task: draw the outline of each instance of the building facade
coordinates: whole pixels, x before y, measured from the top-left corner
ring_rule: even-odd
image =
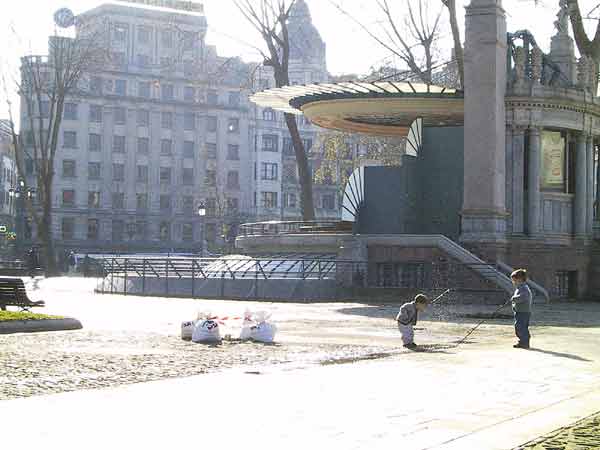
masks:
[[[12,246],[14,246],[13,233],[16,233],[15,226],[16,207],[15,196],[10,194],[15,190],[17,183],[17,172],[14,157],[12,138],[9,131],[9,125],[4,121],[0,120],[0,231],[0,255],[8,255]]]
[[[206,242],[217,242],[242,221],[300,218],[300,193],[294,154],[282,113],[256,107],[247,100],[251,92],[275,85],[270,69],[231,58],[219,57],[214,47],[205,44],[207,21],[204,15],[185,11],[165,11],[147,7],[105,4],[77,16],[76,33],[92,29],[106,29],[109,58],[100,70],[83,76],[77,94],[66,100],[55,165],[53,230],[59,246],[82,251],[110,250],[115,251],[197,251]],[[311,21],[310,13],[304,1],[298,1],[288,23],[292,42],[290,77],[298,84],[328,80],[325,45]],[[339,186],[331,183],[315,187],[315,203],[318,217],[336,218],[340,215]],[[300,116],[299,125],[307,150],[316,142],[316,129]],[[31,134],[30,112],[23,101],[21,111],[22,134]],[[34,163],[29,161],[25,163],[27,176],[34,182]],[[206,218],[198,217],[198,205],[206,205]]]

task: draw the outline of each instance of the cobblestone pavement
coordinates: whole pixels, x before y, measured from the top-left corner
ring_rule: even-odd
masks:
[[[579,421],[575,424],[562,428],[534,441],[519,447],[514,450],[595,450],[600,449],[600,413]]]

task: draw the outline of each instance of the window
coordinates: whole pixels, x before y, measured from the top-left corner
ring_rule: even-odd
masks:
[[[170,185],[171,183],[171,168],[164,167],[160,167],[160,184],[165,185]]]
[[[149,55],[142,54],[138,54],[137,57],[137,65],[142,68],[146,68],[150,66],[151,64],[151,59]]]
[[[196,129],[196,117],[195,113],[184,113],[184,130],[191,131]]]
[[[227,175],[227,188],[232,189],[239,189],[239,175],[238,171],[229,171]]]
[[[193,168],[183,168],[183,174],[182,181],[184,185],[193,185],[194,183],[194,173]]]
[[[149,138],[143,137],[138,137],[137,140],[137,152],[143,154],[147,154],[149,151]]]
[[[172,129],[173,125],[173,113],[171,112],[162,112],[161,115],[161,127],[165,129]]]
[[[75,204],[75,191],[70,189],[68,190],[63,190],[62,193],[62,206],[65,207],[73,207]]]
[[[265,151],[274,152],[278,152],[278,136],[276,135],[263,135],[262,138],[262,150]]]
[[[274,163],[261,163],[261,180],[268,180],[273,181],[278,179],[278,164]]]
[[[146,239],[147,235],[147,223],[144,221],[136,221],[135,226],[135,233],[136,237],[138,240],[142,240]]]
[[[103,81],[102,77],[92,76],[89,81],[89,92],[92,94],[98,95],[102,95],[103,91]]]
[[[171,209],[171,196],[169,195],[160,195],[160,210],[163,211],[170,211]]]
[[[170,236],[170,230],[171,226],[169,222],[161,222],[159,226],[159,236],[160,240],[164,242],[166,241],[170,241],[171,237]]]
[[[76,103],[68,102],[64,104],[63,118],[66,120],[77,120],[78,118],[78,104]]]
[[[210,89],[208,90],[207,91],[207,102],[209,105],[213,105],[213,106],[218,104],[218,92],[215,90]]]
[[[123,43],[127,41],[128,25],[126,24],[121,23],[117,23],[114,25],[113,36],[114,40],[120,43]]]
[[[138,96],[144,98],[150,98],[151,96],[151,83],[149,82],[139,82],[138,85]]]
[[[98,123],[102,122],[102,106],[100,105],[90,105],[89,108],[89,121]]]
[[[276,114],[274,110],[270,108],[266,108],[268,109],[263,110],[263,120],[268,121],[276,121]]]
[[[100,206],[100,192],[96,191],[89,191],[88,194],[88,208],[99,208]]]
[[[397,287],[415,289],[422,289],[425,285],[425,271],[424,264],[420,263],[380,263],[376,265],[377,287]]]
[[[283,206],[286,208],[296,208],[297,201],[296,194],[294,193],[285,193],[283,197],[283,202],[284,202]]]
[[[50,103],[47,101],[42,101],[41,104],[40,114],[42,118],[47,118],[49,117],[50,109]]]
[[[168,139],[162,139],[161,142],[161,154],[166,155],[170,155],[172,152],[172,140]]]
[[[324,194],[322,197],[322,208],[326,210],[334,210],[335,208],[335,198],[334,194]]]
[[[228,132],[231,133],[239,133],[239,119],[237,118],[230,118],[228,121]]]
[[[125,151],[125,136],[121,136],[115,135],[117,136],[113,136],[113,152],[122,153],[126,152]]]
[[[136,168],[136,181],[145,183],[148,182],[148,166],[146,165],[137,165]]]
[[[183,49],[186,50],[193,50],[196,40],[196,33],[192,32],[184,31],[182,35],[183,41]]]
[[[212,186],[212,187],[216,186],[216,172],[213,170],[206,170],[205,175],[205,184],[208,186]]]
[[[184,89],[184,101],[189,102],[195,102],[196,91],[194,87],[189,86],[185,86]]]
[[[125,224],[123,220],[113,220],[112,223],[112,239],[114,242],[118,242],[123,241],[125,228]]]
[[[87,230],[87,239],[90,240],[98,240],[99,223],[98,219],[88,219]]]
[[[125,205],[125,194],[121,192],[117,193],[112,193],[112,208],[115,209],[124,209]]]
[[[101,177],[101,163],[97,162],[89,162],[88,165],[88,179],[94,180],[102,178]]]
[[[143,25],[137,27],[138,42],[141,44],[147,45],[151,43],[152,37],[152,28],[151,28],[147,26],[141,26]]]
[[[270,84],[271,84],[269,79],[260,79],[259,84],[260,82],[261,90],[265,90],[270,89]]]
[[[123,107],[115,107],[113,111],[114,111],[114,118],[115,124],[125,124],[126,122],[126,109]]]
[[[216,215],[217,206],[216,199],[214,198],[207,198],[206,203],[207,215],[212,216]]]
[[[262,207],[265,208],[277,208],[278,204],[278,193],[276,192],[261,192]]]
[[[163,67],[169,67],[173,65],[174,63],[174,59],[170,57],[161,57],[160,60],[160,65]]]
[[[115,82],[115,94],[121,96],[126,96],[127,92],[127,81],[123,79],[116,79]]]
[[[194,73],[196,69],[196,67],[193,60],[191,60],[187,59],[183,61],[183,66],[184,76],[189,77],[194,76]]]
[[[182,200],[182,212],[187,216],[193,216],[195,215],[194,204],[194,197],[192,196],[184,196]]]
[[[122,67],[125,66],[127,62],[126,55],[124,52],[113,52],[112,55],[112,61],[114,65],[118,67]]]
[[[188,158],[192,158],[195,156],[194,153],[194,142],[192,141],[184,141],[183,146],[183,156]]]
[[[577,298],[577,271],[560,271],[555,273],[555,277],[554,296],[558,298]]]
[[[76,162],[73,160],[63,160],[62,163],[62,174],[63,178],[74,178],[76,175]]]
[[[125,177],[125,165],[120,163],[113,163],[113,178],[112,176],[113,181],[124,181]]]
[[[76,148],[77,146],[77,133],[72,131],[65,131],[63,135],[63,147],[66,148]]]
[[[173,32],[169,30],[163,30],[161,33],[161,45],[165,48],[172,48],[173,46]]]
[[[208,116],[207,119],[207,132],[215,132],[217,131],[218,123],[217,117],[213,116]]]
[[[230,160],[239,160],[239,146],[237,145],[228,145],[227,159]]]
[[[283,140],[283,154],[288,155],[295,155],[292,139],[288,137],[284,137]]]
[[[302,139],[302,140],[305,150],[307,153],[311,151],[313,143],[312,139]]]
[[[89,151],[95,152],[97,151],[101,151],[101,135],[97,134],[90,134],[89,137]]]
[[[230,214],[234,214],[238,211],[239,207],[239,199],[237,198],[227,198],[227,210]]]
[[[150,115],[149,110],[138,110],[137,113],[137,122],[138,126],[148,126],[150,121]]]
[[[62,239],[65,240],[71,240],[74,238],[75,222],[73,218],[69,218],[63,217],[62,220]]]
[[[283,182],[292,184],[296,184],[297,182],[296,171],[296,167],[295,163],[293,164],[284,164],[283,169]]]
[[[148,207],[148,194],[146,193],[137,193],[136,196],[136,210],[141,211],[146,211]]]
[[[161,98],[164,100],[173,100],[174,98],[174,86],[171,84],[162,84],[161,87]]]
[[[236,91],[237,92],[229,92],[229,98],[228,102],[229,106],[234,107],[239,107],[240,105],[240,92]]]
[[[186,242],[190,242],[193,241],[194,237],[194,228],[193,224],[189,223],[184,223],[182,226],[182,241]]]

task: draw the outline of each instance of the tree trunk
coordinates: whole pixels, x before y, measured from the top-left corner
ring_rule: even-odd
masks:
[[[53,178],[52,174],[49,174],[44,181],[44,191],[42,210],[41,226],[38,230],[38,234],[44,249],[44,259],[47,277],[55,276],[58,274],[56,262],[56,258],[52,232],[52,217],[51,213],[52,205],[52,182]]]
[[[451,29],[454,42],[454,51],[459,77],[460,85],[464,90],[464,54],[460,35],[460,31],[457,19],[456,6],[455,0],[448,0],[446,4],[449,13]]]
[[[309,169],[308,160],[304,146],[297,125],[296,118],[293,114],[285,113],[284,117],[292,140],[299,172],[299,181],[301,188],[301,206],[302,220],[309,221],[315,220],[315,214],[312,187],[312,175]]]

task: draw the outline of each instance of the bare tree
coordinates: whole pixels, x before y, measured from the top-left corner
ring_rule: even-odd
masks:
[[[290,12],[296,1],[294,0],[234,0],[235,5],[243,15],[259,33],[267,48],[267,52],[260,50],[265,66],[271,67],[273,71],[276,87],[282,87],[290,84],[289,77],[290,43],[288,27]],[[299,179],[301,190],[301,210],[303,220],[308,221],[315,219],[311,174],[309,168],[307,154],[298,127],[295,115],[286,113],[284,117],[292,142],[298,167]]]
[[[75,38],[61,36],[56,33],[49,38],[49,51],[47,56],[26,56],[21,59],[20,76],[13,77],[15,88],[21,99],[21,106],[24,110],[20,126],[21,134],[17,131],[13,108],[10,99],[7,74],[3,74],[2,79],[8,104],[10,133],[14,147],[17,170],[24,184],[24,190],[37,190],[36,199],[25,197],[25,206],[28,213],[36,224],[38,237],[42,244],[48,276],[56,274],[56,264],[52,218],[54,167],[66,99],[80,94],[80,85],[85,76],[99,67],[108,59],[107,42],[105,38],[105,30],[102,25],[86,27],[83,23],[78,34]],[[27,164],[31,164],[35,180],[31,185],[27,175]]]
[[[581,55],[584,55],[592,58],[596,63],[600,63],[600,20],[597,22],[595,34],[592,40],[587,35],[584,24],[580,6],[578,0],[564,0],[566,3],[569,16],[572,27],[575,40],[578,49]],[[598,8],[597,6],[592,12]],[[587,15],[590,16],[591,12]]]
[[[456,0],[441,0],[444,5],[448,10],[451,30],[454,43],[454,58],[456,62],[460,86],[464,88],[464,54],[460,32],[457,17]]]

